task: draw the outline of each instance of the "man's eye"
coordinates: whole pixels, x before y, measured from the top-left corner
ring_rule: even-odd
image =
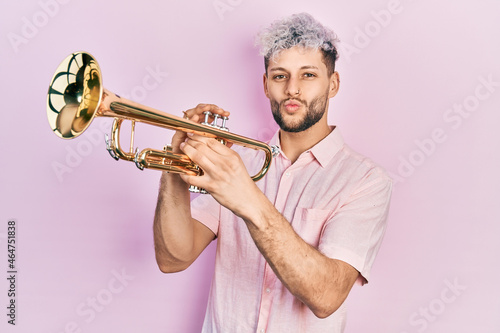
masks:
[[[285,78],[287,76],[283,75],[279,74],[280,75],[275,75],[273,78],[276,80],[281,80]]]
[[[304,76],[309,78],[314,77],[315,77],[315,74],[311,73],[305,73]]]

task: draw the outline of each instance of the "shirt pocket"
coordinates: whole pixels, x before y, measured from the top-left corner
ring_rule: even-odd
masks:
[[[326,222],[330,219],[333,214],[333,210],[310,209],[297,207],[295,211],[294,216],[292,222],[292,226],[298,235],[306,242],[310,245],[316,248],[318,247],[321,235]]]

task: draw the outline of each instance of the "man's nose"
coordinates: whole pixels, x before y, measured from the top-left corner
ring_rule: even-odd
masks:
[[[297,96],[300,94],[300,86],[299,81],[295,78],[290,78],[286,87],[286,93],[287,95],[292,97]]]

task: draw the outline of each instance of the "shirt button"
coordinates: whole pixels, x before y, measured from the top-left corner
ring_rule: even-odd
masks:
[[[291,176],[290,175],[290,172],[286,172],[285,175],[287,177]]]
[[[265,329],[261,329],[260,332],[261,333],[265,333]]]
[[[271,292],[270,288],[266,288],[265,292],[269,294]]]

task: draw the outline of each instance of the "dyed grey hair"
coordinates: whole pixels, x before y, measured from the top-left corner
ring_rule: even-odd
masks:
[[[275,60],[283,50],[289,49],[295,46],[300,46],[307,49],[317,49],[322,51],[327,68],[330,76],[334,72],[335,62],[338,58],[338,54],[335,44],[339,41],[335,33],[330,29],[324,26],[307,13],[300,13],[275,21],[268,27],[262,30],[258,35],[256,41],[256,45],[260,47],[260,54],[264,56],[266,71],[268,66],[269,60]]]

